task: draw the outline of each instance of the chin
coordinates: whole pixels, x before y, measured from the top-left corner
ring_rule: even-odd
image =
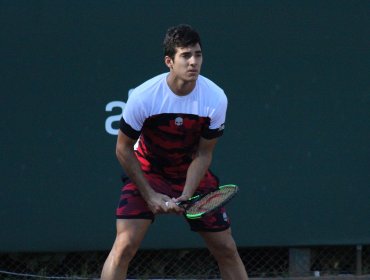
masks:
[[[196,81],[197,80],[199,75],[197,73],[196,75],[192,75],[186,78],[185,80],[190,82],[191,81]]]

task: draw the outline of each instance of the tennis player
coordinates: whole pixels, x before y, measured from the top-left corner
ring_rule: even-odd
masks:
[[[196,193],[204,193],[216,189],[220,183],[217,178],[209,169],[217,140],[223,134],[227,105],[227,99],[222,89],[210,80],[200,75],[203,60],[201,40],[198,33],[189,25],[179,25],[168,29],[164,41],[164,62],[170,71],[150,79],[134,89],[127,102],[121,120],[116,149],[116,155],[128,178],[123,178],[124,183],[116,213],[116,220],[117,235],[110,253],[103,267],[101,280],[126,279],[129,263],[136,253],[149,227],[154,220],[156,214],[165,213],[183,213],[183,209],[175,203],[186,200]],[[198,232],[217,261],[222,279],[248,280],[246,271],[231,233],[230,222],[224,207],[199,219],[187,220],[192,231]]]

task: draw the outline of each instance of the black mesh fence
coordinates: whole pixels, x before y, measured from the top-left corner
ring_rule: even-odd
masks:
[[[240,248],[239,252],[248,272],[250,278],[278,278],[294,276],[301,277],[314,276],[318,277],[333,276],[341,277],[348,275],[358,276],[369,275],[370,280],[370,245],[364,246],[325,246],[305,248],[288,248],[284,247],[262,248]],[[108,252],[75,252],[71,253],[8,253],[0,255],[0,279],[8,280],[23,279],[98,279]],[[140,250],[132,261],[128,273],[128,278],[133,279],[219,279],[220,277],[216,263],[212,257],[206,249],[182,249],[180,250]]]

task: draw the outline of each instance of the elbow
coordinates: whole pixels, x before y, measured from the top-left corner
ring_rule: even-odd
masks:
[[[132,139],[126,136],[120,131],[119,132],[116,144],[116,148],[115,153],[118,160],[122,166],[125,166],[129,164],[134,156],[134,148],[135,140]]]
[[[116,145],[116,149],[115,151],[117,159],[121,162],[124,160],[125,156],[124,147],[121,145]]]
[[[118,145],[117,144],[115,153],[118,160],[121,164],[123,166],[127,166],[131,161],[133,157],[135,157],[134,151],[131,147],[124,145]]]
[[[119,159],[121,155],[121,153],[119,149],[118,148],[117,146],[115,152],[117,158]]]

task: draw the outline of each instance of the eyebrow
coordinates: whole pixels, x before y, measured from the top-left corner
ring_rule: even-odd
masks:
[[[187,55],[193,53],[190,51],[185,51],[181,53],[179,54],[181,55]],[[201,50],[197,50],[196,52],[195,50],[195,54],[200,54],[203,52]]]

